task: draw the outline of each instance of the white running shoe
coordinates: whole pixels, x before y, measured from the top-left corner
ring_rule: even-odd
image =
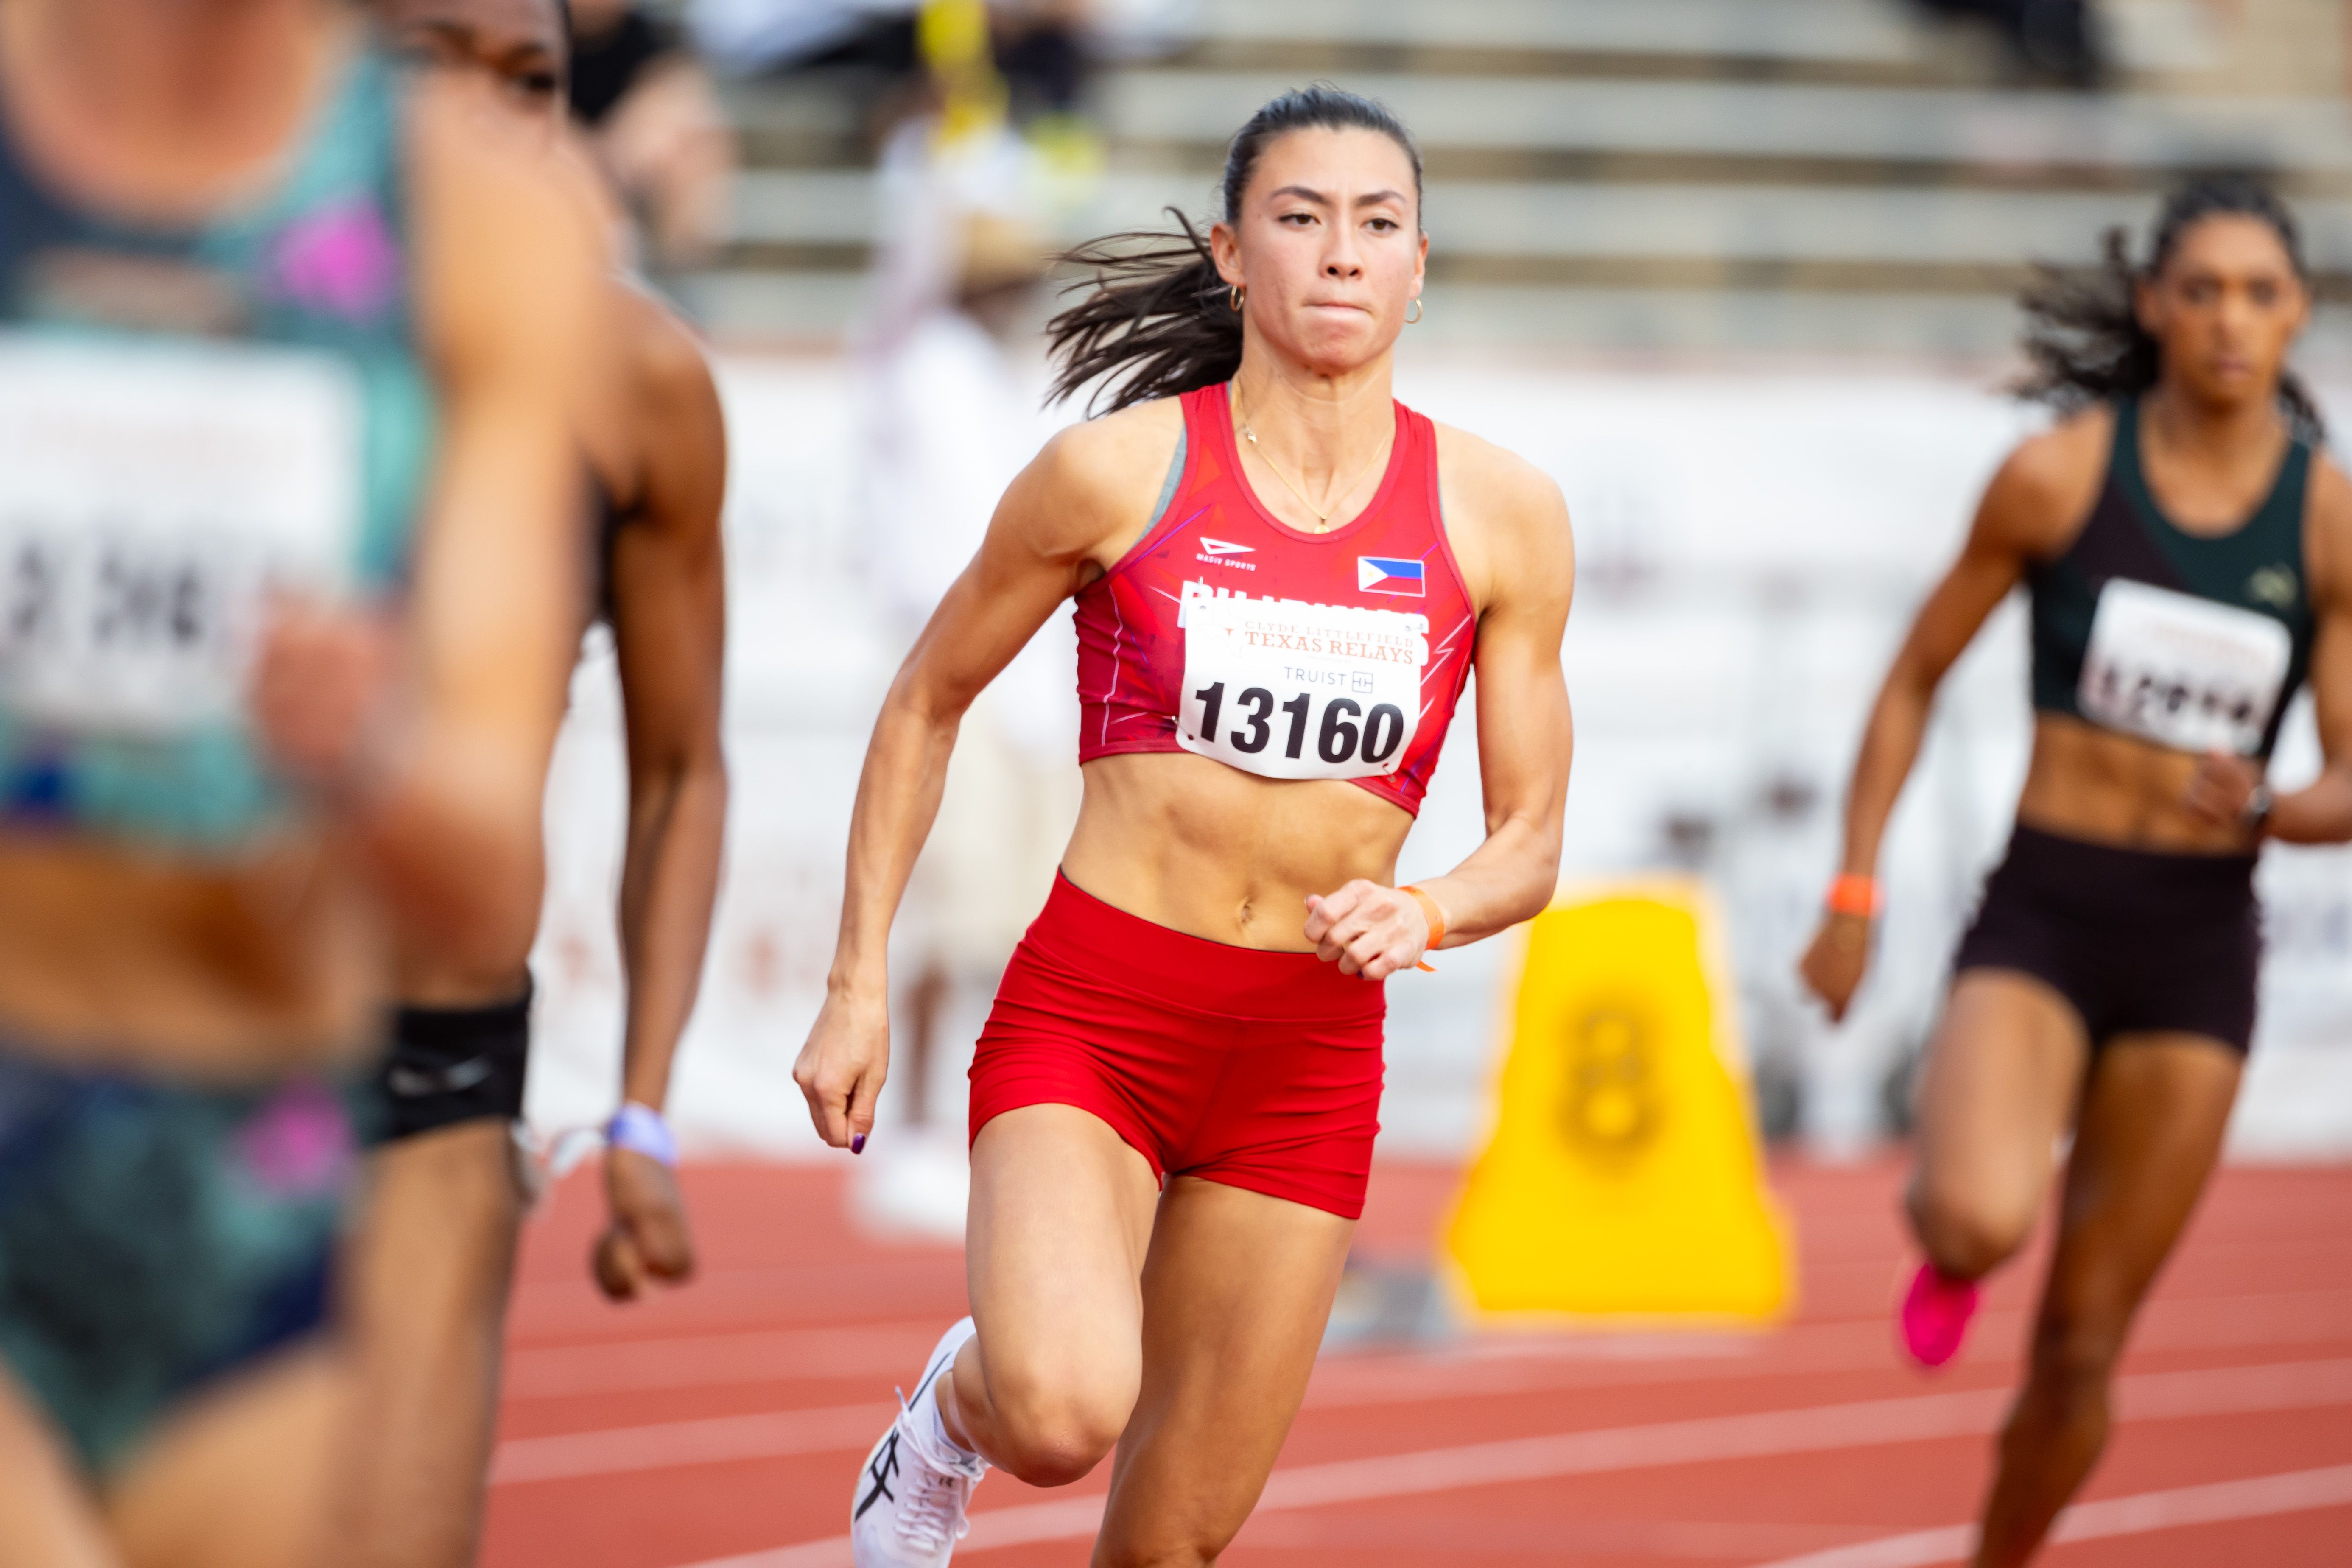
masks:
[[[934,1384],[952,1364],[957,1353],[977,1331],[969,1316],[951,1327],[937,1344],[912,1399],[901,1394],[901,1411],[869,1456],[853,1493],[852,1545],[856,1568],[945,1568],[958,1542],[970,1531],[967,1511],[972,1490],[988,1468],[985,1461],[959,1448],[947,1438],[937,1410]]]

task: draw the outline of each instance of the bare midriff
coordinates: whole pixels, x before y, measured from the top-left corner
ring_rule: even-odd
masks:
[[[238,1079],[356,1058],[373,1040],[384,983],[382,943],[349,867],[314,836],[242,855],[232,868],[67,840],[0,834],[0,1046],[58,1061],[198,1079]]]
[[[2199,757],[2097,727],[2074,717],[2041,711],[2036,716],[2033,752],[2016,815],[2021,826],[2055,835],[2121,847],[2179,853],[2242,854],[2253,847],[2251,837],[2236,825],[2217,825],[2190,814],[2184,804],[2186,790],[2199,765]]]
[[[1312,951],[1304,932],[1308,895],[1328,895],[1354,879],[1388,883],[1412,819],[1404,810],[1349,782],[1264,779],[1208,758],[1179,752],[1116,754],[1086,763],[1083,808],[1063,862],[1063,872],[1079,888],[1125,911],[1185,934],[1234,945],[1274,951]]]

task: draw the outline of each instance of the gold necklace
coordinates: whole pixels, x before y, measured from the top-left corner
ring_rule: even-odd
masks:
[[[1359,472],[1346,489],[1337,493],[1328,507],[1318,510],[1264,449],[1252,426],[1236,410],[1241,432],[1272,472],[1317,518],[1315,532],[1328,531],[1328,519],[1372,470],[1376,465],[1385,461],[1393,440],[1393,427],[1370,463]]]

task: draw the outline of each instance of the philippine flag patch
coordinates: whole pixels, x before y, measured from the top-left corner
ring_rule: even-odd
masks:
[[[1425,596],[1423,562],[1412,559],[1372,557],[1359,557],[1359,590],[1364,592],[1409,596]]]

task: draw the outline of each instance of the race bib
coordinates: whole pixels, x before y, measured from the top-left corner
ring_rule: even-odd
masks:
[[[1182,607],[1186,662],[1177,737],[1180,747],[1262,776],[1283,779],[1349,779],[1391,774],[1397,770],[1418,728],[1422,671],[1428,661],[1427,620],[1419,614],[1216,594],[1203,584],[1186,583]]]
[[[0,711],[70,733],[163,737],[231,719],[240,712],[254,644],[271,590],[330,596],[348,588],[362,519],[362,393],[349,370],[320,355],[247,346],[128,343],[0,332]]]
[[[2286,626],[2267,616],[2136,582],[2116,579],[2105,584],[2097,603],[2076,701],[2084,716],[2109,727],[2187,752],[2222,750],[2243,755],[2257,752],[2280,698],[2292,659],[2292,638]]]

